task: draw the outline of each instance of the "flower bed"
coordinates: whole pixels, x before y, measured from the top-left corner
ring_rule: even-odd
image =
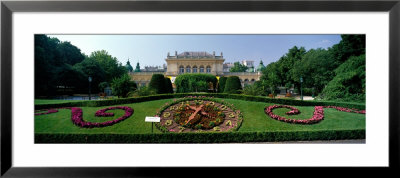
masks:
[[[272,118],[281,121],[288,123],[301,124],[312,124],[317,123],[323,120],[324,118],[324,108],[333,108],[339,111],[350,112],[365,114],[365,110],[350,109],[348,108],[333,106],[315,106],[314,112],[312,117],[309,119],[305,119],[303,120],[286,118],[275,114],[273,112],[274,109],[281,108],[285,108],[292,109],[288,112],[285,113],[288,115],[295,115],[300,113],[300,111],[296,108],[292,106],[284,105],[274,105],[272,106],[266,107],[264,111],[268,115]]]
[[[83,120],[83,112],[81,108],[75,107],[69,107],[48,109],[48,112],[44,113],[35,113],[35,115],[40,115],[54,113],[59,111],[56,109],[71,109],[71,119],[73,123],[74,124],[80,127],[86,128],[101,127],[110,126],[117,123],[122,121],[128,118],[132,115],[134,111],[132,108],[124,106],[116,106],[114,107],[110,107],[96,111],[95,116],[98,117],[110,117],[114,116],[114,113],[107,113],[106,111],[117,109],[121,109],[125,111],[125,114],[121,117],[114,120],[103,122],[98,123],[96,122],[88,122]]]
[[[156,116],[160,116],[160,123],[156,123],[156,125],[161,131],[168,132],[193,132],[216,131],[226,131],[237,130],[241,124],[242,120],[242,113],[238,110],[232,105],[224,102],[220,102],[216,100],[202,96],[197,96],[193,97],[189,96],[178,100],[174,100],[172,104],[167,103],[157,112]]]

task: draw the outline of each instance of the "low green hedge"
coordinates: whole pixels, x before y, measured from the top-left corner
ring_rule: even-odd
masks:
[[[291,141],[331,140],[358,139],[365,139],[365,129],[359,130],[331,130],[309,131],[286,131],[264,132],[217,132],[195,133],[173,133],[151,134],[78,134],[36,133],[35,136],[35,143],[233,143],[256,142],[268,142]]]
[[[299,106],[337,106],[349,108],[361,109],[365,109],[365,104],[357,103],[338,102],[328,101],[307,101],[288,99],[281,99],[271,98],[259,96],[253,96],[238,94],[214,93],[178,93],[174,94],[163,94],[147,96],[133,98],[129,98],[106,100],[96,100],[76,102],[65,103],[51,104],[45,104],[35,105],[35,110],[42,109],[50,108],[69,107],[96,107],[113,105],[135,103],[156,100],[162,99],[177,98],[181,98],[187,96],[202,96],[218,98],[235,99],[249,101],[253,101],[271,103],[290,105]]]

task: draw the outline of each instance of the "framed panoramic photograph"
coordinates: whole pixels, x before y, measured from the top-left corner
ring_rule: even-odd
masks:
[[[238,167],[276,168],[333,167],[367,168],[364,174],[374,170],[392,171],[399,167],[398,142],[398,109],[399,31],[400,1],[148,1],[2,1],[1,9],[1,176],[22,177],[38,176],[64,177],[68,176],[81,177],[168,176],[173,171],[187,176],[197,171],[230,174]],[[173,168],[186,167],[185,172]]]

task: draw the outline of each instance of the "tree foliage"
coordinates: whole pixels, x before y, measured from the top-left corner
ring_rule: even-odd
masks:
[[[246,72],[248,68],[248,67],[244,65],[239,62],[234,62],[234,65],[231,69],[230,67],[230,72]]]
[[[365,101],[365,90],[366,84],[365,86],[366,75],[365,68],[366,70],[365,63],[365,55],[358,56],[354,56],[350,57],[347,61],[340,65],[335,71],[336,75],[327,85],[322,92],[320,96],[321,98],[329,100],[357,101]]]
[[[112,91],[113,89],[113,94],[119,97],[127,97],[130,92],[134,91],[137,87],[136,83],[132,81],[131,82],[131,77],[127,74],[125,74],[118,78],[114,78],[111,83]]]
[[[82,93],[88,93],[88,88],[89,84],[88,77],[92,77],[93,81],[91,82],[92,90],[95,93],[100,91],[98,84],[104,82],[111,82],[113,78],[118,78],[127,73],[127,69],[119,63],[115,57],[113,57],[103,50],[93,52],[89,57],[82,53],[80,49],[69,42],[61,42],[56,38],[52,38],[45,35],[35,35],[34,43],[35,61],[35,97],[50,96],[65,94]]]
[[[261,80],[259,84],[262,87],[267,86],[272,93],[277,86],[284,86],[288,88],[293,85],[300,91],[300,77],[303,77],[303,88],[314,90],[317,94],[322,92],[324,96],[319,97],[325,99],[334,100],[332,99],[346,100],[347,97],[351,100],[363,100],[365,93],[365,65],[360,57],[357,61],[351,56],[361,56],[365,54],[365,35],[341,35],[342,39],[340,42],[327,49],[311,49],[307,51],[302,47],[299,48],[295,46],[291,49],[277,61],[269,64],[262,72]],[[351,68],[352,72],[343,69],[347,69]],[[351,62],[346,62],[351,59]],[[365,63],[365,55],[364,60]]]

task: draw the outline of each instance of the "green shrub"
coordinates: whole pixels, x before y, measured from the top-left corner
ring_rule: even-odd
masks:
[[[263,89],[254,84],[252,85],[246,85],[243,90],[243,94],[247,95],[258,96],[262,95],[263,91]]]
[[[241,88],[242,89],[240,80],[238,76],[231,76],[227,78],[224,90],[224,93],[236,94],[240,93]]]
[[[176,92],[179,93],[198,92],[207,92],[208,90],[208,84],[211,82],[214,88],[211,89],[215,90],[215,87],[217,83],[217,79],[216,76],[209,74],[182,74],[175,78]]]
[[[144,96],[155,95],[156,93],[156,91],[155,90],[145,86],[141,87],[138,88],[138,89],[134,91],[129,93],[128,96],[131,97],[139,97]]]
[[[129,92],[134,91],[137,87],[136,83],[132,81],[131,82],[131,78],[128,74],[124,74],[126,75],[123,75],[119,78],[114,78],[112,81],[111,85],[113,94],[114,94],[119,97],[127,97]]]
[[[161,94],[166,93],[166,88],[164,75],[162,74],[153,74],[149,84],[149,88],[153,89],[155,90],[157,94]]]
[[[165,93],[173,93],[173,89],[172,84],[170,78],[166,77],[165,80],[165,85],[166,89]]]
[[[218,91],[219,93],[223,93],[224,91],[225,86],[227,78],[228,77],[220,77],[218,83]]]

